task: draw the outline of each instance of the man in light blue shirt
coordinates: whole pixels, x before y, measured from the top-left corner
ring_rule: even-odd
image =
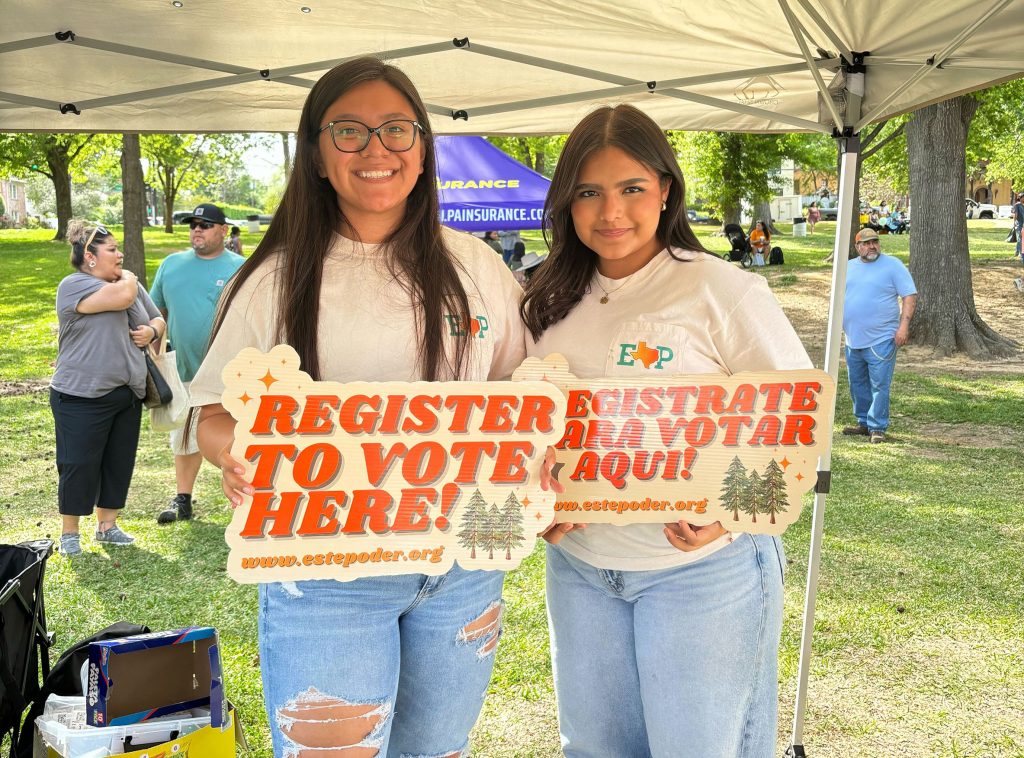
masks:
[[[178,373],[187,388],[201,363],[208,343],[218,299],[224,287],[244,261],[244,257],[225,249],[224,243],[228,228],[223,211],[216,205],[205,203],[196,207],[192,215],[184,220],[190,225],[191,249],[170,255],[162,261],[154,280],[151,297],[167,321],[169,342],[175,351]],[[192,518],[192,493],[202,461],[196,439],[195,423],[188,428],[171,432],[171,446],[174,453],[177,491],[168,508],[159,514],[157,523],[169,523]]]
[[[859,257],[848,262],[843,327],[846,337],[846,357],[850,389],[857,423],[842,430],[844,435],[866,435],[872,443],[884,442],[889,422],[890,391],[897,350],[908,342],[910,323],[916,306],[917,292],[909,271],[898,258],[881,254],[878,233],[870,228],[863,228],[855,237],[855,246]]]

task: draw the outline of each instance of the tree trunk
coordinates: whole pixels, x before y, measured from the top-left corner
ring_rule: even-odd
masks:
[[[161,175],[162,180],[165,210],[164,221],[164,231],[169,234],[173,234],[173,211],[176,195],[176,188],[174,182],[174,168],[161,165],[158,169]]]
[[[46,157],[50,175],[55,189],[57,217],[58,225],[54,240],[61,241],[66,240],[67,227],[72,215],[72,202],[71,181],[69,169],[70,163],[66,148],[52,142],[47,151]]]
[[[774,224],[774,220],[771,215],[770,203],[770,199],[756,199],[752,209],[752,217],[750,226],[747,233],[749,234],[756,224],[759,219],[765,222],[771,235],[775,235],[779,233]]]
[[[286,182],[290,175],[292,167],[290,145],[290,134],[286,132],[281,134],[284,159],[284,175]]]
[[[723,230],[725,225],[732,224],[740,225],[741,219],[741,207],[737,204],[732,204],[722,209],[723,215]]]
[[[124,225],[122,248],[124,255],[124,268],[135,273],[143,286],[147,286],[144,243],[142,230],[145,223],[145,186],[141,164],[141,156],[139,134],[122,134],[121,170],[122,174],[122,194]]]
[[[1019,345],[992,330],[978,315],[974,301],[966,220],[963,210],[963,192],[966,180],[965,157],[968,131],[979,102],[968,94],[920,109],[906,125],[910,186],[914,209],[914,226],[910,241],[910,270],[918,290],[918,303],[910,329],[911,342],[934,346],[938,355],[947,356],[956,351],[964,351],[973,359],[1012,355]]]

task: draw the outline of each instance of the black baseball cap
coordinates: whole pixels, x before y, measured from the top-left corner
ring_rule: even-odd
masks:
[[[191,215],[183,219],[183,223],[188,223],[193,220],[204,221],[217,224],[226,224],[227,220],[221,208],[211,203],[204,203],[197,206]]]

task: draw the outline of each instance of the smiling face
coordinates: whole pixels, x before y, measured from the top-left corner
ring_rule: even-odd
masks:
[[[122,265],[124,254],[119,250],[116,239],[112,236],[107,236],[101,241],[94,241],[92,246],[96,252],[86,251],[84,255],[84,265],[82,270],[102,280],[109,282],[119,281],[123,273]],[[95,262],[95,266],[90,267],[91,262]]]
[[[657,255],[663,246],[657,235],[662,205],[668,195],[670,182],[661,180],[659,176],[618,147],[605,147],[589,156],[584,162],[577,178],[571,210],[573,224],[579,240],[599,257],[598,268],[601,274],[613,278],[621,278],[639,270]]]
[[[336,149],[329,130],[324,130],[318,137],[318,167],[320,176],[328,179],[336,193],[338,205],[349,227],[365,242],[379,242],[388,236],[398,225],[403,217],[407,200],[423,170],[424,152],[422,139],[418,136],[412,149],[404,152],[390,152],[373,133],[366,147],[356,153],[345,153]],[[338,98],[326,111],[318,127],[325,127],[329,122],[349,119],[359,121],[373,128],[393,119],[417,120],[413,107],[399,91],[384,81],[374,80],[354,87]]]

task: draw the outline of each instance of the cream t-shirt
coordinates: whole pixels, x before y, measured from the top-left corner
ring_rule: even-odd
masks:
[[[701,252],[675,250],[677,261],[664,249],[645,267],[628,277],[615,280],[596,274],[588,292],[565,319],[548,328],[536,343],[528,337],[527,352],[532,358],[560,352],[568,361],[570,370],[579,378],[616,377],[650,377],[653,371],[665,377],[681,374],[706,374],[729,375],[743,371],[801,369],[813,366],[804,348],[761,274],[748,273],[721,259]],[[613,570],[662,570],[698,560],[729,544],[727,535],[694,552],[681,552],[667,541],[661,524],[614,525],[589,523],[585,529],[568,533],[560,544],[572,555],[596,567]],[[671,348],[673,358],[645,369],[643,362],[630,360],[625,351],[634,349],[639,342]],[[608,303],[599,302],[607,291]]]
[[[319,351],[322,379],[340,382],[361,381],[419,381],[416,357],[417,329],[410,297],[388,272],[377,245],[361,244],[336,234],[324,266],[320,298]],[[522,292],[509,270],[487,245],[471,235],[443,228],[444,240],[464,269],[462,277],[474,321],[470,365],[465,380],[476,381],[507,379],[524,358],[524,330],[517,310]],[[277,343],[278,294],[275,280],[281,254],[270,257],[248,280],[233,300],[224,321],[191,385],[191,406],[220,403],[222,390],[221,369],[245,347],[255,347],[266,353]],[[441,326],[451,346],[462,326],[447,317]]]

